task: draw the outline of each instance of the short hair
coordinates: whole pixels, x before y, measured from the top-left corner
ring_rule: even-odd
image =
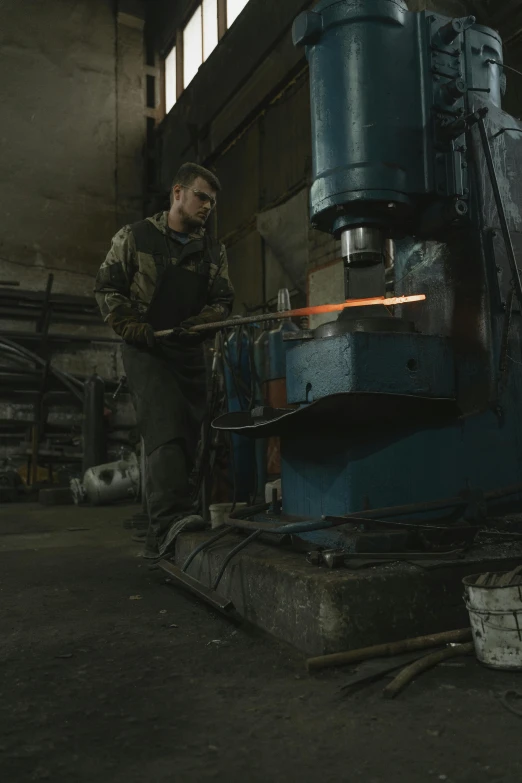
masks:
[[[217,192],[221,191],[221,184],[216,175],[209,170],[198,164],[188,162],[182,165],[175,176],[171,189],[177,184],[186,186],[190,186],[199,177],[205,180],[212,189]]]

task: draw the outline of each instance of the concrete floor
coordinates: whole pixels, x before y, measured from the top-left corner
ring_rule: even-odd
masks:
[[[166,584],[162,572],[148,570],[121,524],[135,508],[79,509],[72,507],[42,508],[36,505],[0,506],[0,778],[7,783],[37,780],[78,783],[161,783],[169,781],[266,781],[404,783],[444,780],[456,783],[521,783],[522,769],[519,742],[522,720],[504,709],[497,696],[508,689],[522,689],[522,675],[488,671],[472,660],[428,672],[392,703],[381,698],[379,684],[346,699],[339,694],[348,672],[338,670],[308,679],[300,655],[250,629],[235,629],[222,617]]]

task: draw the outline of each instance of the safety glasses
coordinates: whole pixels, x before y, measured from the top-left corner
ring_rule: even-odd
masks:
[[[190,186],[181,185],[181,187],[190,190],[198,197],[202,204],[210,203],[211,209],[214,209],[216,205],[216,198],[205,192],[200,190],[189,187]]]

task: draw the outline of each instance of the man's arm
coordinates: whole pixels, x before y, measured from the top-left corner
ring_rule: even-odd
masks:
[[[130,288],[135,268],[135,246],[134,239],[130,226],[124,226],[113,238],[111,248],[96,277],[94,291],[97,302],[104,320],[109,323],[113,330],[127,342],[151,347],[154,343],[154,335],[152,327],[148,324],[141,321],[140,314],[133,305],[130,296]]]
[[[199,314],[188,319],[181,325],[185,328],[189,328],[196,325],[215,322],[225,320],[230,314],[234,300],[234,289],[229,278],[227,256],[225,246],[221,244],[221,249],[219,265],[218,269],[210,288],[208,297],[207,304]]]

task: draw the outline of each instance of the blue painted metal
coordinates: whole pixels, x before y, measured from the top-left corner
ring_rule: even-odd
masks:
[[[506,380],[500,381],[501,338],[505,320],[497,275],[498,258],[483,245],[483,226],[498,226],[481,152],[476,152],[480,170],[476,178],[470,168],[469,139],[459,118],[483,104],[490,110],[490,133],[518,124],[500,111],[501,69],[487,60],[502,61],[502,44],[496,32],[474,24],[472,17],[456,21],[430,13],[410,14],[402,0],[324,0],[295,21],[294,42],[305,46],[310,68],[314,182],[311,191],[311,216],[318,227],[336,234],[346,227],[373,224],[396,237],[395,293],[427,293],[427,304],[398,307],[393,314],[414,321],[417,333],[357,333],[293,344],[287,358],[288,400],[303,404],[337,393],[362,391],[455,398],[465,415],[451,425],[427,428],[404,421],[341,436],[312,433],[282,439],[283,512],[308,518],[455,496],[467,488],[491,490],[522,479],[522,416],[518,400],[522,391],[522,364],[510,363]],[[522,229],[520,188],[515,173],[522,158],[521,134],[506,147],[498,141],[496,158],[512,229]],[[522,325],[517,311],[512,318],[508,355],[520,362]]]
[[[487,58],[502,60],[502,49],[499,37],[494,31],[477,25],[469,29],[470,20],[459,20],[461,27],[447,29],[453,20],[431,13],[410,13],[402,0],[324,0],[295,20],[293,31],[294,44],[305,46],[310,69],[312,132],[313,182],[311,193],[311,219],[321,230],[337,232],[349,226],[371,223],[390,228],[407,219],[417,223],[434,195],[448,197],[457,195],[466,201],[466,177],[460,165],[460,153],[457,148],[440,149],[431,120],[432,111],[444,112],[447,123],[455,120],[465,108],[468,89],[491,89],[490,100],[499,106],[501,77],[498,66],[486,65]]]
[[[287,398],[289,403],[309,403],[320,398],[337,393],[358,391],[415,395],[440,398],[455,398],[454,364],[451,346],[447,339],[432,335],[355,332],[322,339],[316,339],[292,345],[287,355]]]
[[[351,438],[306,438],[284,439],[282,443],[283,512],[310,517],[345,514],[369,508],[387,507],[404,503],[416,503],[456,496],[468,487],[488,491],[519,482],[522,476],[522,414],[513,406],[511,415],[502,420],[491,410],[458,421],[454,426],[414,431],[408,431],[408,422],[404,420],[402,433],[359,434]]]
[[[309,519],[456,496],[464,490],[492,490],[522,481],[522,315],[516,301],[511,319],[506,319],[510,274],[479,137],[467,131],[463,119],[482,106],[488,109],[488,135],[513,243],[522,267],[522,125],[501,110],[502,68],[491,61],[502,62],[502,42],[493,30],[474,24],[473,18],[454,20],[430,12],[410,13],[402,0],[323,0],[296,20],[293,32],[295,44],[304,45],[310,66],[313,160],[311,219],[316,226],[337,236],[346,228],[373,225],[395,241],[394,288],[396,295],[426,293],[426,303],[395,307],[393,315],[413,323],[416,332],[356,330],[336,336],[289,342],[286,359],[288,400],[302,406],[294,420],[308,422],[309,432],[287,427],[289,417],[281,418],[283,513]],[[450,417],[430,419],[431,399],[456,404]],[[338,430],[320,420],[302,413],[322,407],[333,413]],[[404,415],[427,397],[427,418]],[[314,542],[332,543],[332,533],[313,532]],[[399,422],[391,411],[401,411]]]

